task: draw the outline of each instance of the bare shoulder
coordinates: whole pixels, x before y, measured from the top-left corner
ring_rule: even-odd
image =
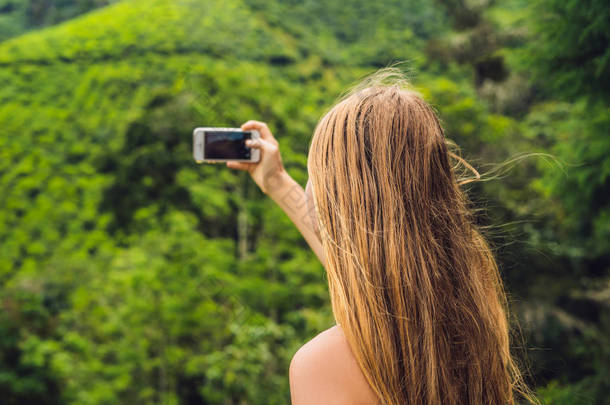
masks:
[[[289,375],[292,405],[299,405],[306,404],[319,405],[330,404],[335,405],[348,404],[352,405],[356,404],[369,405],[377,404],[376,398],[360,369],[340,326],[333,326],[319,334],[300,348],[292,358]]]

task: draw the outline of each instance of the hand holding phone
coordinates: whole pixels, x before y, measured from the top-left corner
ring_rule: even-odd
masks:
[[[255,151],[260,152],[260,160],[257,162],[253,162],[230,160],[226,162],[227,167],[247,171],[263,192],[271,196],[276,192],[280,192],[282,187],[290,178],[284,168],[279,149],[279,144],[265,123],[259,121],[251,120],[241,125],[241,130],[246,131],[255,131],[260,134],[260,137],[250,139],[245,141],[245,145]]]

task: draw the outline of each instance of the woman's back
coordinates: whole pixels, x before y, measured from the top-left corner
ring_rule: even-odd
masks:
[[[290,384],[292,401],[293,405],[315,404],[320,405],[326,404],[331,405],[371,405],[379,403],[374,393],[360,369],[340,326],[336,325],[322,332],[300,348],[294,356],[290,365]]]

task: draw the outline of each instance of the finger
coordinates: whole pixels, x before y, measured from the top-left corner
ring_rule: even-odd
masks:
[[[261,138],[268,140],[274,139],[272,134],[266,123],[259,121],[253,120],[249,120],[241,126],[242,130],[254,129],[258,130],[261,135]]]
[[[240,126],[242,130],[255,129],[259,131],[263,139],[270,141],[275,141],[275,139],[271,132],[266,123],[259,121],[254,120],[250,120]]]
[[[250,170],[254,164],[255,163],[251,163],[232,161],[227,161],[226,164],[227,167],[239,170],[250,171]]]
[[[245,141],[245,145],[250,148],[259,149],[266,149],[267,147],[272,145],[272,143],[268,141],[261,138],[257,139],[248,139]]]
[[[259,149],[262,147],[262,143],[258,141],[260,140],[259,139],[247,139],[245,142],[245,146],[251,148],[255,149]]]
[[[264,139],[260,138],[258,139],[249,139],[245,141],[245,145],[248,147],[256,149],[268,150],[277,146],[276,144]]]

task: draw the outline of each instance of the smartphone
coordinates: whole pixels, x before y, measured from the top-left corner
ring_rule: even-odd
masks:
[[[260,150],[247,147],[244,142],[248,139],[256,139],[260,138],[260,133],[256,130],[249,130],[245,131],[239,128],[199,127],[194,129],[193,134],[193,157],[197,163],[213,163],[231,161],[256,162],[260,161]]]

